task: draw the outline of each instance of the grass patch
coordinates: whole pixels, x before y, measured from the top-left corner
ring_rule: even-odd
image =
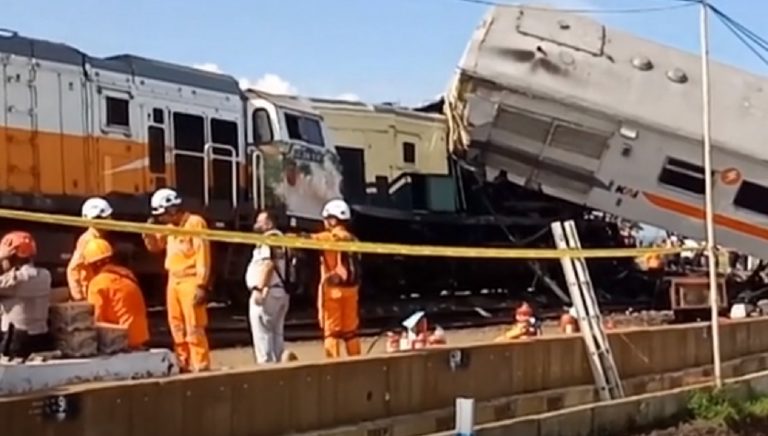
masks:
[[[768,422],[768,395],[750,395],[746,401],[735,398],[726,391],[715,390],[713,391],[699,391],[692,395],[688,404],[689,415],[693,420],[710,423],[719,426],[723,426],[734,429],[740,428],[745,424],[753,423]]]

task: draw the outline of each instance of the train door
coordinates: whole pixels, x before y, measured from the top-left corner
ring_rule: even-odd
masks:
[[[342,193],[345,199],[352,204],[366,204],[366,198],[365,156],[363,149],[337,145],[335,148],[341,162],[342,172]]]
[[[205,146],[204,153],[206,157],[207,170],[209,174],[207,181],[207,204],[215,207],[219,207],[223,210],[228,210],[237,206],[239,198],[239,176],[238,165],[240,157],[240,132],[237,120],[227,119],[217,113],[218,116],[209,118],[209,141]]]
[[[168,135],[168,111],[162,107],[150,107],[144,119],[147,119],[146,130],[146,135],[148,147],[148,162],[149,182],[153,191],[168,185],[167,176],[167,162],[166,147]]]
[[[203,175],[206,161],[205,152],[206,137],[205,132],[205,117],[200,114],[186,112],[174,109],[171,114],[171,122],[173,145],[173,176],[176,189],[185,200],[186,205],[196,209],[202,209],[205,204],[207,190]]]

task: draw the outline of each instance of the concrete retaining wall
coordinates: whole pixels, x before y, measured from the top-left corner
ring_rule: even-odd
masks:
[[[480,402],[561,388],[589,385],[593,382],[581,336],[544,338],[518,343],[481,344],[460,349],[467,358],[464,367],[452,368],[450,362],[451,347],[407,354],[353,359],[337,362],[312,363],[184,376],[166,380],[153,380],[82,386],[57,391],[71,406],[69,417],[59,423],[44,413],[43,403],[51,393],[0,400],[0,419],[8,417],[13,425],[4,426],[4,435],[29,434],[83,435],[102,434],[107,428],[111,435],[144,435],[151,431],[167,436],[270,435],[309,431],[453,407],[456,396],[469,396]],[[709,328],[702,324],[610,332],[609,336],[622,379],[671,372],[708,365],[711,361]],[[721,328],[724,361],[768,352],[768,318],[725,323]]]
[[[598,396],[594,386],[586,385],[527,394],[475,403],[475,424],[479,426],[504,420],[542,414],[585,405],[598,401]],[[316,436],[368,436],[372,435],[405,436],[432,434],[438,432],[443,436],[454,435],[453,429],[455,424],[455,409],[451,407],[434,411],[368,422],[318,432],[306,433]],[[688,386],[700,385],[711,380],[712,366],[706,366],[670,373],[637,377],[624,380],[627,397],[675,389]],[[725,377],[735,377],[768,369],[768,353],[739,359],[723,363],[723,372]]]
[[[624,435],[636,429],[650,428],[660,423],[668,422],[682,415],[687,409],[689,398],[696,391],[713,388],[712,382],[661,392],[637,396],[620,400],[576,407],[544,414],[497,422],[476,427],[474,432],[478,436],[504,436],[509,435],[548,436]],[[735,398],[746,400],[750,394],[768,395],[768,371],[728,380],[725,387]],[[455,432],[434,433],[429,436],[453,436]]]

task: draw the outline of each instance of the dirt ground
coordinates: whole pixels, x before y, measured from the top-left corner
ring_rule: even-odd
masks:
[[[465,345],[492,341],[511,326],[499,325],[490,327],[459,329],[446,331],[447,344],[452,345]],[[236,348],[226,348],[213,351],[213,363],[215,367],[224,369],[255,365],[251,347],[238,347]],[[671,319],[671,314],[662,312],[643,312],[630,315],[610,315],[606,317],[606,321],[610,321],[616,328],[662,325]],[[296,341],[286,343],[286,349],[295,353],[300,361],[317,361],[324,358],[321,341]],[[385,349],[386,338],[364,337],[362,341],[364,354],[370,350],[371,355],[383,353]],[[547,321],[542,325],[543,335],[549,335],[559,334],[558,323],[553,321]]]
[[[464,345],[481,342],[489,342],[509,328],[505,326],[496,326],[474,329],[452,330],[445,331],[448,344]],[[253,350],[249,347],[217,349],[212,352],[213,363],[216,368],[237,368],[254,365]],[[321,341],[297,341],[286,343],[286,349],[295,353],[300,361],[318,361],[324,358]],[[383,353],[385,349],[385,337],[380,339],[374,343],[375,338],[371,337],[362,338],[364,354],[369,350],[371,355]],[[551,334],[557,331],[555,326],[545,326],[545,333]]]

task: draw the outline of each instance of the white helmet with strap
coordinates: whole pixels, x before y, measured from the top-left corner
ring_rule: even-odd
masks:
[[[113,209],[107,200],[101,197],[91,197],[84,202],[81,208],[81,214],[84,219],[105,219],[110,217],[113,213]]]
[[[180,205],[182,202],[181,198],[175,190],[168,188],[161,188],[154,192],[150,200],[151,211],[152,215],[162,215],[167,212],[167,208]]]
[[[335,199],[328,202],[324,207],[321,214],[323,218],[334,217],[341,220],[347,220],[351,219],[351,211],[350,207],[344,200],[340,199]]]

